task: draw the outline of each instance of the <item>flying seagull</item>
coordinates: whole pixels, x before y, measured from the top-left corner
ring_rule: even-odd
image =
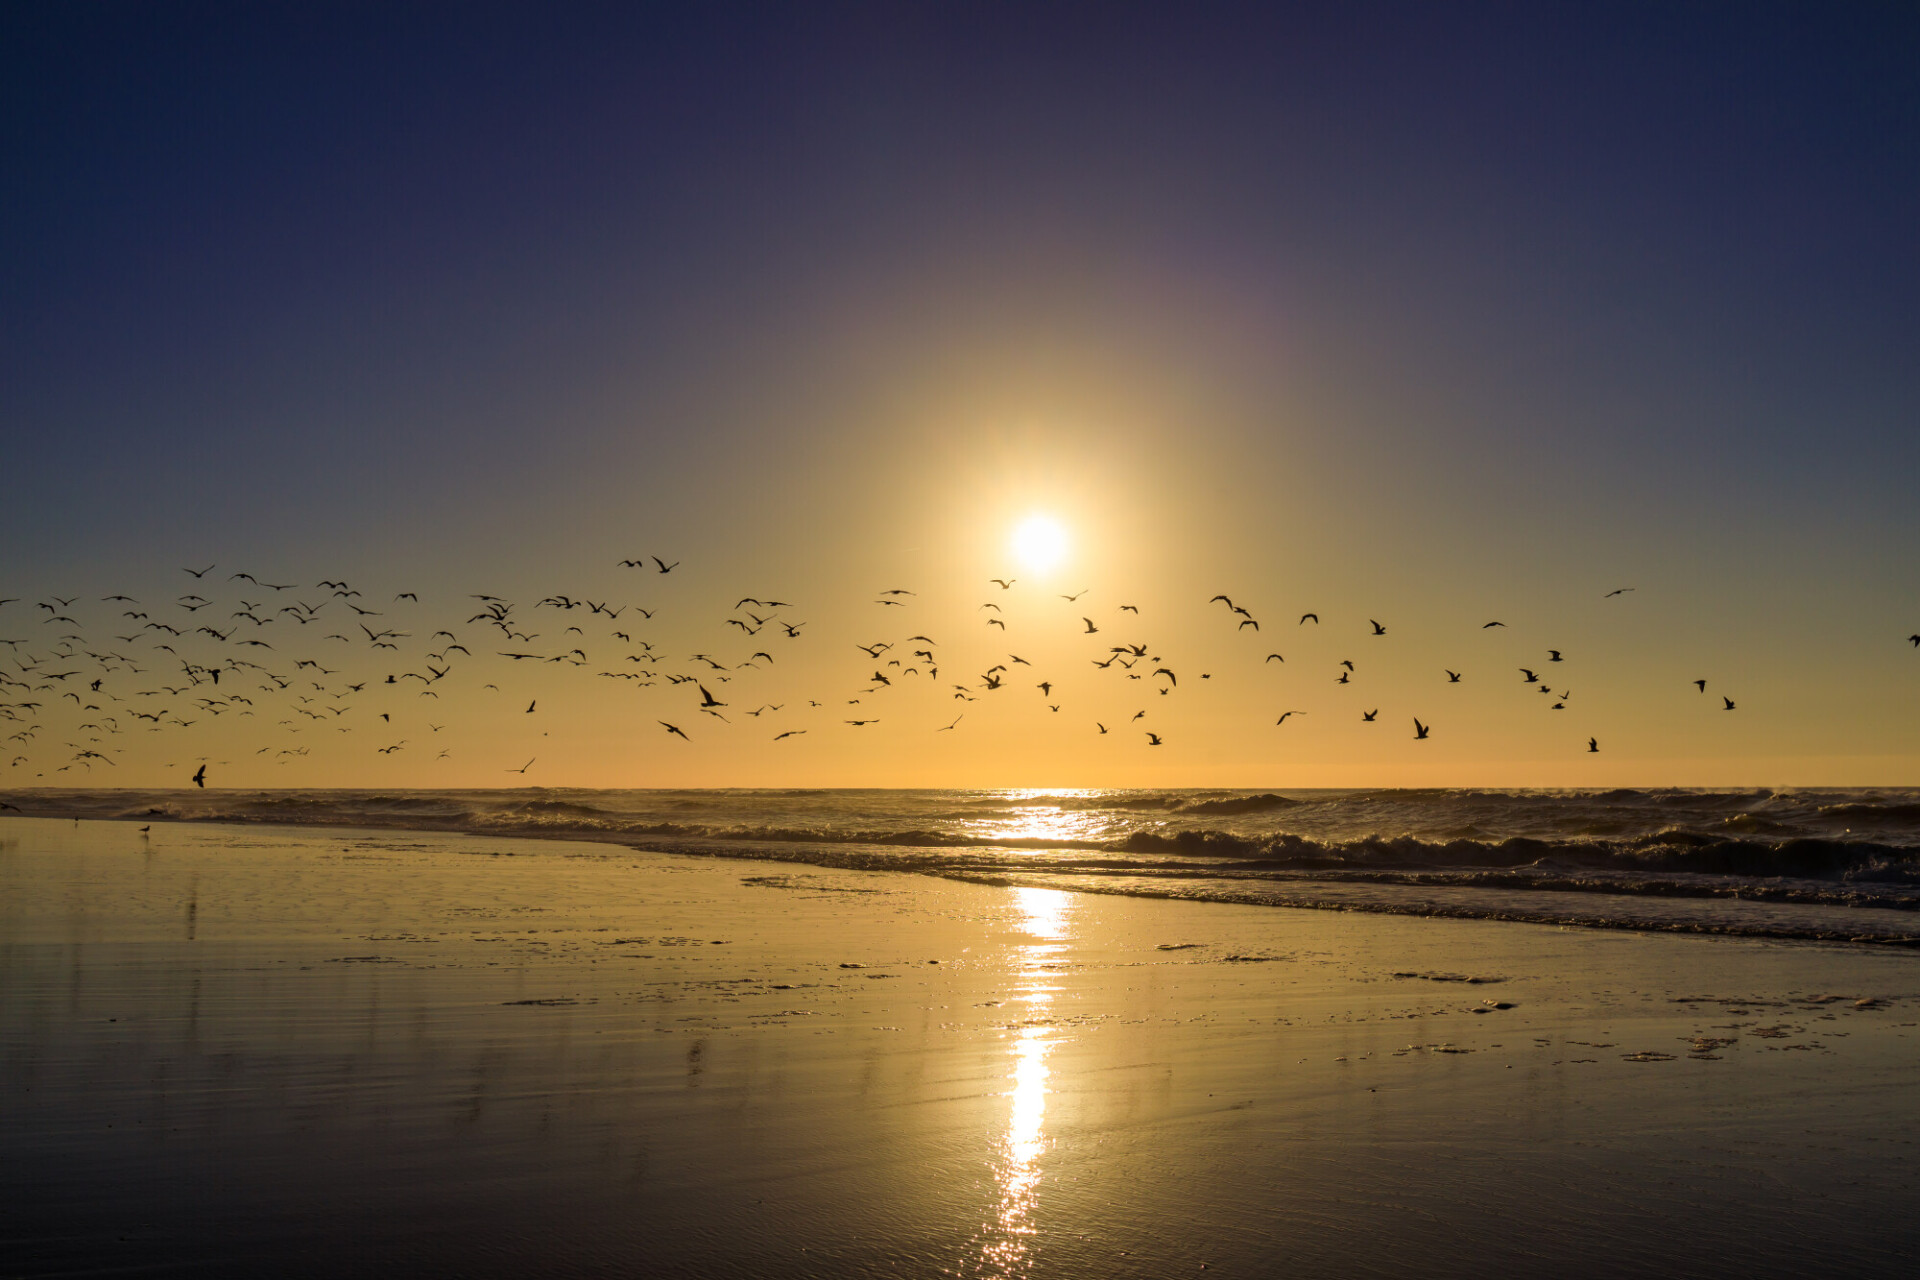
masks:
[[[1422,724],[1415,716],[1414,721],[1416,732],[1416,740],[1423,740],[1429,738],[1429,727]]]

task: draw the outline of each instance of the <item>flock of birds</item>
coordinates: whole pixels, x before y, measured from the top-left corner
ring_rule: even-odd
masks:
[[[767,726],[772,743],[797,739],[833,720],[855,731],[879,723],[889,694],[916,683],[963,705],[932,733],[956,731],[970,704],[1028,686],[1052,715],[1062,712],[1061,681],[1014,652],[956,681],[939,643],[924,631],[858,644],[860,677],[838,697],[804,700],[808,723],[793,725],[799,701],[753,705],[733,691],[776,665],[776,650],[807,640],[809,624],[784,600],[741,596],[721,625],[728,651],[670,656],[645,634],[657,610],[557,593],[527,605],[490,593],[464,597],[463,619],[433,618],[413,590],[372,598],[344,580],[281,584],[238,571],[217,578],[211,565],[182,569],[188,588],[164,600],[115,594],[99,598],[0,599],[0,719],[9,781],[117,768],[133,733],[176,734],[225,717],[254,720],[266,741],[253,752],[287,765],[311,755],[314,736],[355,735],[382,757],[432,750],[434,761],[452,757],[454,744],[440,746],[432,705],[454,689],[508,700],[513,672],[523,665],[582,672],[619,684],[673,691],[681,711],[656,722],[662,734],[691,743],[704,718],[735,726],[735,715]],[[1101,620],[1081,604],[1084,591],[1060,594],[1072,623],[1061,634],[1086,643],[1083,657],[1098,676],[1140,696],[1125,722],[1089,721],[1096,736],[1130,728],[1150,748],[1167,745],[1161,730],[1146,721],[1154,698],[1175,695],[1180,673],[1147,642],[1139,641],[1140,608],[1122,603]],[[1566,710],[1572,691],[1546,675],[1567,660],[1559,649],[1545,649],[1538,661],[1509,673],[1553,711]],[[1206,601],[1236,633],[1262,634],[1262,620],[1226,593]],[[893,586],[876,593],[873,603],[885,617],[911,617],[918,592]],[[619,568],[659,576],[673,573],[681,562],[645,555],[619,560]],[[989,635],[1009,631],[1001,602],[989,597],[974,611]],[[1335,685],[1353,685],[1360,667],[1342,658],[1329,677]],[[1010,601],[1018,580],[994,577],[982,594]],[[1363,643],[1389,636],[1388,625],[1368,618]],[[1430,741],[1433,726],[1412,714],[1412,739]],[[193,784],[206,786],[208,755],[194,762]],[[1301,613],[1292,628],[1322,627],[1318,612]],[[1361,723],[1379,723],[1380,707],[1351,710]],[[525,777],[539,760],[538,752],[507,772]],[[1280,727],[1307,711],[1287,708],[1273,723]],[[1736,711],[1736,699],[1716,691],[1722,712]],[[1445,685],[1460,684],[1464,673],[1443,667]],[[540,698],[532,696],[520,716],[538,716]],[[1599,753],[1599,740],[1587,735],[1585,752]],[[1260,665],[1287,662],[1276,649]],[[1708,679],[1691,682],[1704,697]],[[218,602],[202,590],[233,595]]]

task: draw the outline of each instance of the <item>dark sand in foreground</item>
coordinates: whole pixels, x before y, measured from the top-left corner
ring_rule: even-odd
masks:
[[[0,1275],[166,1271],[202,1275],[1169,1276],[1173,1275],[1910,1275],[1916,1252],[1920,956],[1856,948],[1163,901],[649,854],[597,845],[383,832],[206,827],[0,820]]]

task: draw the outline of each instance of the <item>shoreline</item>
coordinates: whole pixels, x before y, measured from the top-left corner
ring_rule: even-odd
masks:
[[[1893,905],[1808,900],[1817,890],[1784,889],[1761,878],[1739,886],[1688,884],[1614,885],[1597,876],[1540,883],[1468,867],[1417,872],[1374,868],[1269,870],[1250,874],[1230,865],[1188,864],[1173,868],[1113,866],[1094,876],[1070,864],[1055,869],[989,862],[993,856],[1019,857],[1052,850],[1050,845],[937,845],[777,842],[751,838],[638,837],[584,827],[524,822],[487,830],[483,824],[423,815],[383,823],[378,814],[307,822],[284,814],[179,816],[162,813],[97,815],[69,810],[53,813],[7,815],[58,821],[102,821],[151,824],[418,832],[614,845],[638,852],[922,875],[965,882],[1015,884],[1142,898],[1219,902],[1245,906],[1535,924],[1587,929],[1802,941],[1903,950],[1920,947],[1920,900]],[[1612,904],[1605,913],[1584,905],[1597,900]],[[298,790],[235,795],[298,795]],[[82,798],[112,792],[89,788]],[[206,793],[177,791],[185,799]],[[530,792],[573,789],[523,788]]]
[[[1904,1209],[1920,1182],[1920,1130],[1906,1098],[1920,1016],[1920,971],[1885,949],[1202,903],[637,851],[618,845],[455,834],[181,823],[142,843],[123,824],[1,821],[0,1134],[18,1158],[0,1176],[0,1231],[36,1251],[20,1274],[167,1262],[218,1275],[254,1274],[271,1257],[296,1276],[380,1265],[488,1276],[548,1272],[747,1276],[1060,1275],[1270,1274],[1277,1238],[1298,1275],[1479,1274],[1526,1265],[1591,1276],[1640,1266],[1649,1247],[1688,1275],[1904,1274],[1920,1238]],[[1686,1194],[1649,1203],[1647,1185],[1683,1185]],[[197,1168],[189,1191],[163,1170]]]

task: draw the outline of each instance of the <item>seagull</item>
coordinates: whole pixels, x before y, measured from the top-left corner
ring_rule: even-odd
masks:
[[[1701,693],[1704,693],[1707,682],[1705,679],[1694,680],[1693,682]]]
[[[1077,600],[1088,592],[1090,589],[1084,589],[1080,592],[1072,595],[1061,595],[1061,598],[1069,602],[1077,602]]]
[[[1275,722],[1276,726],[1283,724],[1288,717],[1295,714],[1305,714],[1305,712],[1293,710],[1283,712]]]
[[[1612,598],[1621,594],[1635,590],[1635,588],[1630,587],[1624,588],[1616,589],[1607,593],[1603,598]]]
[[[197,787],[204,789],[205,785],[206,767],[203,762],[191,779]]]
[[[1555,649],[1549,649],[1550,661],[1555,662],[1563,661],[1560,650]]]
[[[1730,698],[1723,696],[1724,710],[1730,711],[1735,709],[1736,703]]]
[[[1920,648],[1920,634],[1914,634],[1908,638],[1911,644],[1916,648]]]
[[[1284,664],[1284,657],[1277,653],[1270,653],[1264,661],[1270,662],[1276,660],[1282,661]]]
[[[1147,734],[1149,746],[1158,746],[1163,745],[1162,739],[1155,733],[1148,731]]]
[[[988,581],[995,583],[1000,586],[1002,590],[1009,589],[1018,580],[1004,580],[995,578]]]
[[[791,730],[783,732],[775,737],[773,741],[779,741],[788,737],[800,735],[808,732],[804,730]]]
[[[658,723],[664,726],[670,734],[677,735],[690,742],[690,738],[678,727],[662,721]]]
[[[1099,733],[1103,735],[1107,734],[1109,731],[1103,723],[1096,722],[1096,727]]]
[[[658,567],[658,572],[662,574],[670,573],[673,569],[678,567],[681,562],[677,561],[670,565],[661,560],[657,555],[652,558]]]
[[[1491,621],[1483,625],[1481,629],[1487,629],[1495,627],[1505,627],[1506,623],[1499,621]]]
[[[194,570],[190,568],[183,568],[183,571],[188,573],[197,579],[201,579],[216,566],[210,564],[206,569],[198,570]]]
[[[703,685],[695,684],[702,696],[701,708],[715,707],[729,705],[715,699],[711,693],[705,689]]]
[[[1384,626],[1375,620],[1369,619],[1370,624],[1373,628],[1372,634],[1377,636],[1386,634],[1386,630]]]
[[[1377,715],[1377,709],[1373,711],[1366,711],[1362,713],[1362,718],[1364,722],[1374,722]]]
[[[1531,669],[1522,667],[1518,669],[1523,673],[1523,682],[1530,683],[1534,683],[1538,681],[1538,676]]]
[[[526,764],[517,769],[509,769],[505,771],[524,775],[537,758],[531,758]]]
[[[1587,749],[1589,753],[1597,753],[1599,749],[1597,745],[1597,739],[1590,737]]]
[[[1416,732],[1416,740],[1423,740],[1429,738],[1429,727],[1424,725],[1415,716],[1414,721]]]
[[[1083,617],[1083,621],[1085,625],[1085,632],[1082,634],[1093,634],[1098,633],[1099,629],[1090,618]]]
[[[1449,679],[1449,683],[1459,683],[1461,678],[1461,673],[1455,672],[1449,669],[1445,669]]]
[[[954,722],[935,731],[938,732],[950,731],[956,727],[960,720],[964,718],[964,712],[961,716],[957,716]]]
[[[1318,626],[1320,620],[1317,613],[1309,612],[1302,615],[1300,619],[1300,624],[1303,624],[1310,619]]]

